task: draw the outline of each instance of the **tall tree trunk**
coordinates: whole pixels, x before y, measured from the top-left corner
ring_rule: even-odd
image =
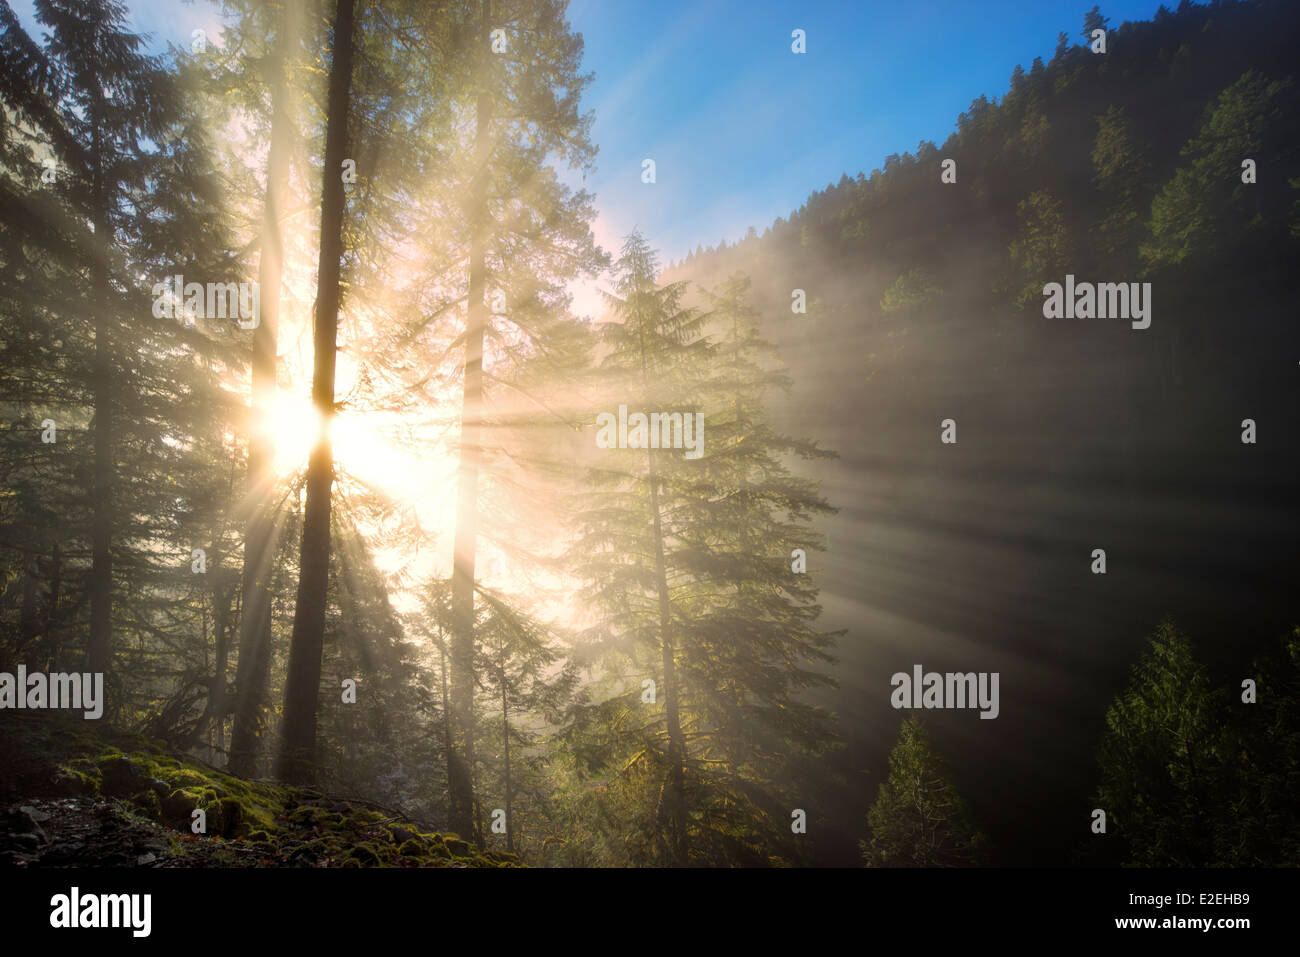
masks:
[[[59,542],[55,541],[52,547],[49,603],[44,625],[45,657],[48,671],[60,670],[60,643],[57,632],[57,623],[62,583],[62,558]]]
[[[314,327],[313,402],[321,424],[308,464],[298,587],[285,696],[284,737],[280,763],[280,777],[294,783],[312,783],[315,772],[316,725],[327,596],[333,466],[328,427],[334,412],[334,392],[345,200],[342,167],[347,155],[347,128],[350,110],[355,0],[338,0],[332,48],[321,210],[321,236]]]
[[[674,863],[685,864],[687,854],[685,785],[684,780],[684,743],[680,721],[678,685],[675,672],[675,655],[670,623],[671,615],[666,573],[657,476],[651,460],[649,472],[659,610],[667,728],[668,737],[667,812],[671,856]]]
[[[108,266],[111,235],[104,178],[99,116],[93,117],[92,152],[94,165],[92,189],[94,237],[91,283],[95,298],[95,347],[93,373],[93,455],[91,547],[92,563],[89,579],[90,611],[86,667],[92,673],[108,672],[111,652],[112,570],[111,558],[113,457],[112,444],[112,318]],[[99,112],[96,104],[91,111]]]
[[[451,687],[452,747],[448,762],[449,828],[464,837],[474,835],[481,846],[481,831],[476,825],[472,772],[474,759],[473,704],[475,685],[474,590],[478,508],[478,479],[482,459],[481,422],[483,403],[482,358],[487,316],[485,298],[486,284],[485,251],[489,227],[486,200],[491,100],[486,92],[479,92],[476,105],[475,172],[470,191],[469,220],[471,224],[466,336],[457,510],[452,587]],[[486,64],[489,40],[489,1],[483,0],[479,34],[480,62]],[[485,69],[478,74],[485,79]]]
[[[215,661],[212,674],[208,680],[209,691],[206,706],[191,736],[191,741],[196,744],[206,738],[208,742],[208,761],[215,764],[219,754],[224,753],[224,721],[231,708],[227,693],[227,678],[231,633],[231,590],[234,580],[233,570],[229,572],[220,567],[220,555],[214,551],[210,559],[208,575],[212,577],[213,626]],[[215,730],[215,746],[212,740]]]
[[[243,592],[236,685],[235,715],[228,768],[234,774],[252,777],[256,768],[269,677],[271,654],[271,576],[276,548],[274,500],[274,431],[270,420],[276,388],[276,362],[283,247],[280,224],[288,175],[289,145],[284,63],[289,50],[287,13],[281,13],[276,39],[277,51],[270,61],[271,130],[267,167],[267,183],[261,231],[261,251],[259,261],[259,323],[253,334],[252,380],[247,485],[250,510],[244,541]]]
[[[678,683],[675,671],[675,656],[671,625],[671,608],[667,579],[658,478],[652,451],[647,448],[647,467],[651,504],[659,614],[667,732],[668,737],[666,794],[662,805],[668,836],[670,857],[674,864],[685,864],[687,860],[686,811],[684,772],[684,742],[680,722]],[[642,408],[649,408],[649,374],[643,330],[640,337],[643,398]]]
[[[503,722],[503,744],[504,766],[505,800],[505,819],[507,850],[513,852],[512,799],[512,785],[510,759],[510,751],[508,709],[504,653],[503,651],[500,673],[501,693],[501,702]]]
[[[452,780],[454,755],[452,744],[451,713],[449,702],[448,679],[448,659],[445,634],[439,645],[441,665],[441,687],[442,693],[441,702],[443,713],[444,755],[447,766],[448,782]]]

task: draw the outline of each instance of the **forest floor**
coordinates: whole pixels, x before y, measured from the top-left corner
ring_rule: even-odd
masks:
[[[354,799],[334,798],[317,790],[235,777],[143,737],[87,729],[84,723],[41,712],[9,712],[0,731],[0,867],[374,867],[473,867],[518,866],[515,855],[495,851],[481,852],[457,837],[429,831],[403,816]],[[202,811],[205,833],[192,833],[195,810]]]

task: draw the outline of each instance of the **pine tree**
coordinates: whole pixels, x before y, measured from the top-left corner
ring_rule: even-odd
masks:
[[[1125,260],[1131,259],[1138,228],[1141,224],[1140,211],[1141,198],[1149,192],[1150,160],[1131,118],[1122,107],[1112,106],[1098,118],[1098,132],[1091,156],[1095,174],[1094,183],[1104,196],[1104,214],[1099,227],[1104,237],[1105,251],[1111,255],[1123,255]]]
[[[1151,203],[1150,239],[1141,245],[1141,257],[1148,270],[1222,260],[1228,255],[1254,263],[1253,250],[1265,249],[1282,240],[1282,229],[1264,215],[1264,211],[1281,207],[1288,193],[1282,177],[1262,177],[1255,185],[1242,182],[1242,161],[1253,158],[1259,168],[1275,168],[1282,160],[1281,131],[1287,126],[1282,118],[1295,110],[1295,88],[1291,80],[1272,80],[1251,69],[1228,87],[1207,108],[1199,132],[1180,151],[1188,165],[1179,167]]]
[[[799,800],[786,783],[803,776],[794,770],[804,756],[820,754],[831,744],[828,713],[807,703],[802,693],[835,684],[820,668],[833,662],[830,650],[837,635],[817,631],[813,625],[820,613],[812,578],[794,556],[824,547],[809,522],[834,511],[810,481],[790,473],[790,459],[823,460],[835,457],[810,441],[784,436],[769,425],[767,402],[792,387],[771,346],[761,337],[747,277],[735,273],[707,297],[713,354],[707,397],[708,444],[698,470],[675,488],[664,512],[671,515],[674,623],[680,650],[681,699],[693,782],[694,847],[704,860],[745,865],[798,856],[789,843],[789,810]]]
[[[932,747],[924,727],[918,718],[913,717],[903,722],[897,743],[889,756],[889,773],[867,815],[871,835],[860,844],[866,866],[903,867],[944,867],[967,866],[980,863],[986,841],[973,827],[966,805],[951,782],[943,762]]]
[[[605,619],[593,635],[619,661],[630,667],[637,686],[643,675],[652,675],[663,704],[654,708],[655,717],[618,742],[619,751],[609,762],[630,768],[659,798],[638,808],[639,841],[661,860],[684,865],[689,857],[685,760],[676,638],[667,551],[673,530],[665,513],[675,492],[667,490],[684,469],[682,453],[631,445],[628,450],[605,449],[602,454],[611,461],[592,469],[591,479],[597,490],[577,500],[578,539],[570,558],[586,583],[584,597]],[[680,409],[683,417],[700,407],[700,388],[707,375],[708,346],[701,337],[704,319],[698,311],[682,306],[685,282],[656,287],[657,259],[645,239],[635,232],[626,241],[617,264],[615,291],[609,298],[618,320],[602,325],[603,371],[609,378],[608,397],[637,410]],[[609,703],[588,710],[585,720],[609,720]],[[639,686],[616,696],[619,700],[635,701]]]
[[[126,9],[116,2],[39,3],[34,10],[47,33],[41,45],[27,37],[6,4],[3,45],[19,69],[6,81],[6,105],[26,124],[13,146],[26,142],[49,161],[49,173],[27,187],[39,222],[18,216],[6,224],[12,252],[21,260],[39,252],[49,266],[39,274],[71,278],[72,286],[51,296],[33,314],[43,354],[29,358],[52,371],[58,394],[46,397],[69,428],[67,449],[45,463],[62,475],[47,487],[68,519],[54,534],[47,570],[51,603],[47,623],[79,621],[87,640],[85,668],[108,672],[115,712],[131,721],[157,710],[156,691],[138,685],[127,702],[125,675],[116,674],[114,628],[133,639],[132,672],[181,677],[193,669],[182,659],[203,650],[203,635],[194,633],[210,599],[219,612],[223,587],[201,588],[191,603],[190,549],[201,541],[210,548],[218,570],[223,547],[221,490],[234,460],[220,433],[236,407],[220,380],[225,370],[238,365],[233,322],[181,323],[159,311],[157,280],[176,272],[232,278],[239,265],[227,253],[203,133],[188,122],[176,78],[162,58],[140,54],[141,38],[126,31]],[[62,656],[61,640],[50,629],[45,636],[50,661]],[[198,250],[184,239],[203,229],[210,241]]]
[[[344,191],[341,171],[348,154],[348,128],[351,106],[355,10],[355,0],[339,0],[332,32],[326,137],[321,202],[321,238],[314,325],[315,362],[312,391],[313,403],[322,423],[309,461],[299,580],[285,696],[284,738],[279,772],[287,781],[304,782],[313,780],[316,755],[316,719],[324,635],[330,553],[330,525],[333,461],[326,425],[335,415],[335,372],[338,319],[342,291],[341,274],[344,245]]]
[[[1032,308],[1034,304],[1041,301],[1043,287],[1046,282],[1059,281],[1067,271],[1074,247],[1067,230],[1062,202],[1044,189],[1031,194],[1017,206],[1020,227],[1016,238],[1010,245],[1009,252],[1015,275],[1015,304],[1021,309]]]
[[[805,523],[830,509],[811,484],[788,473],[786,457],[826,458],[815,445],[778,434],[766,423],[765,395],[790,386],[759,334],[746,278],[735,275],[712,296],[708,316],[682,306],[685,283],[658,284],[655,257],[643,238],[633,233],[623,247],[613,305],[618,320],[602,327],[606,402],[629,408],[628,450],[602,449],[591,473],[594,490],[578,499],[579,540],[573,554],[587,583],[584,596],[599,616],[579,653],[594,655],[604,673],[592,700],[579,704],[565,738],[580,779],[591,764],[618,777],[603,787],[604,815],[613,815],[638,835],[624,853],[634,862],[762,864],[798,856],[789,842],[789,797],[782,784],[802,755],[817,753],[829,744],[826,714],[801,700],[803,690],[832,683],[815,667],[828,662],[833,635],[816,632],[815,586],[791,561],[795,549],[816,550],[821,542]],[[631,416],[640,410],[703,415],[706,427],[693,451],[672,449],[673,433],[637,440]]]
[[[1203,667],[1195,660],[1189,639],[1170,622],[1161,622],[1143,655],[1132,670],[1128,685],[1106,712],[1106,730],[1098,754],[1101,776],[1094,806],[1106,811],[1108,828],[1125,848],[1125,862],[1138,866],[1205,866],[1214,862],[1214,836],[1222,803],[1218,790],[1225,780],[1225,732],[1221,697],[1213,691]]]
[[[482,842],[470,775],[474,765],[475,609],[481,530],[492,508],[508,508],[495,486],[512,487],[515,502],[536,490],[538,473],[555,469],[554,426],[569,424],[573,414],[553,405],[557,385],[571,386],[590,352],[585,329],[568,315],[569,296],[563,285],[573,278],[597,271],[607,259],[592,240],[589,224],[594,217],[590,194],[565,188],[545,159],[555,154],[573,168],[589,169],[595,151],[589,139],[590,118],[577,110],[589,77],[578,73],[582,44],[563,19],[564,4],[559,1],[494,3],[481,0],[465,50],[465,92],[472,97],[473,139],[455,166],[443,208],[453,216],[454,239],[464,242],[465,318],[452,596],[453,619],[450,644],[451,750],[448,756],[450,827]],[[492,28],[505,32],[505,50],[493,50]],[[523,513],[514,525],[521,530],[537,518]],[[491,376],[484,372],[485,355],[492,360]],[[494,397],[503,411],[493,414]]]
[[[485,701],[483,738],[490,743],[495,737],[501,744],[480,749],[480,760],[494,759],[490,768],[499,784],[500,806],[505,813],[505,849],[516,852],[521,825],[537,826],[537,812],[545,809],[550,795],[541,786],[531,751],[542,741],[537,720],[563,713],[577,685],[577,673],[571,662],[559,667],[560,653],[548,628],[532,616],[514,609],[501,597],[481,588],[478,595],[485,611],[475,631],[482,636],[482,650],[477,669],[482,678]],[[522,793],[524,809],[519,808]]]
[[[255,769],[267,698],[272,653],[271,578],[276,546],[278,488],[274,472],[274,428],[270,422],[277,383],[277,351],[281,290],[285,253],[282,222],[288,211],[288,184],[292,135],[288,77],[303,26],[291,5],[269,11],[257,6],[238,8],[240,40],[261,40],[259,54],[240,64],[251,76],[235,76],[258,91],[265,89],[269,103],[269,132],[259,242],[260,323],[253,333],[251,427],[248,437],[247,501],[248,515],[244,532],[242,592],[234,722],[229,764],[232,773],[250,776]],[[231,43],[232,48],[246,50],[246,43]]]

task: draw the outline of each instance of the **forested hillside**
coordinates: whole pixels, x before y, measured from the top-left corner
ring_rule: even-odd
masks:
[[[821,566],[827,626],[851,630],[839,673],[871,676],[829,698],[850,738],[843,770],[880,773],[898,720],[879,688],[917,661],[937,670],[1002,670],[1003,696],[1018,688],[996,723],[939,713],[939,743],[996,839],[1019,860],[1055,859],[1085,813],[1102,710],[1158,623],[1168,615],[1204,650],[1218,679],[1238,686],[1253,653],[1274,644],[1296,622],[1298,456],[1300,337],[1293,315],[1294,272],[1300,247],[1300,134],[1294,52],[1300,39],[1300,9],[1289,3],[1259,2],[1183,5],[1146,23],[1110,24],[1090,13],[1080,39],[1062,35],[1052,60],[1014,67],[1008,90],[976,100],[941,147],[929,142],[816,192],[788,218],[690,255],[665,275],[709,289],[737,270],[751,277],[761,327],[798,375],[790,397],[773,408],[782,427],[821,438],[841,459],[807,469],[841,511],[820,524],[831,545]],[[1149,329],[1120,319],[1046,319],[1044,286],[1080,282],[1151,283]],[[1107,27],[1105,54],[1091,52],[1092,29]],[[944,419],[954,419],[956,444],[940,443]],[[1096,547],[1106,550],[1106,575],[1092,574]],[[1255,445],[1241,441],[1247,418],[1258,424]],[[943,181],[946,159],[955,160],[955,182]],[[1256,178],[1243,183],[1246,159],[1253,160]],[[857,805],[876,792],[869,778]]]

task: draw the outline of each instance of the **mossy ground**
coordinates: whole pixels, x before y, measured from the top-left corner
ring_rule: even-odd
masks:
[[[481,852],[454,836],[427,830],[415,822],[345,799],[335,799],[316,790],[234,777],[144,737],[113,732],[48,714],[9,712],[4,730],[7,741],[0,762],[22,767],[22,779],[11,777],[5,798],[10,804],[47,796],[109,802],[124,824],[139,825],[149,823],[163,830],[168,850],[159,866],[334,866],[357,867],[396,866],[518,866],[516,856],[496,851]],[[206,834],[191,833],[192,811],[202,810],[206,819]]]

